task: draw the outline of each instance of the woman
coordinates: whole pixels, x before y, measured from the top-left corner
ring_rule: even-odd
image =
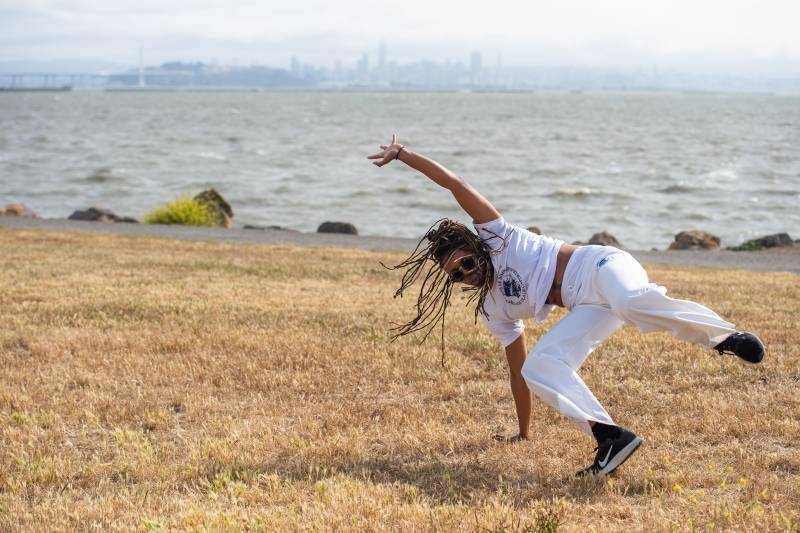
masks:
[[[496,439],[511,442],[528,439],[531,408],[530,390],[597,440],[594,464],[578,472],[578,476],[612,473],[642,444],[642,438],[616,424],[576,373],[588,354],[626,322],[645,332],[668,331],[677,338],[736,355],[748,362],[759,363],[765,354],[762,342],[754,334],[738,332],[711,310],[697,303],[666,297],[666,289],[650,282],[642,266],[628,253],[608,246],[575,246],[510,225],[482,195],[462,179],[434,161],[397,143],[395,134],[390,144],[381,146],[381,151],[367,157],[380,167],[398,159],[451,192],[464,211],[472,217],[477,235],[458,222],[444,219],[428,231],[410,257],[394,268],[406,269],[397,297],[418,279],[424,278],[417,303],[417,317],[399,328],[397,335],[432,329],[440,323],[444,337],[444,317],[453,284],[462,283],[475,303],[475,313],[504,346],[510,372],[511,388],[519,424],[519,433],[509,437],[495,435]],[[542,322],[554,306],[565,307],[571,312],[540,338],[529,354],[526,349],[522,318],[533,318]]]

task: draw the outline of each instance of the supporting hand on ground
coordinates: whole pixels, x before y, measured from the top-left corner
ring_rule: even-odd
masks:
[[[493,439],[499,442],[512,443],[528,440],[528,437],[519,434],[511,436],[509,436],[498,434],[493,435]]]
[[[398,155],[403,146],[396,142],[396,134],[393,134],[391,142],[389,145],[379,145],[382,151],[374,154],[368,155],[368,159],[380,159],[380,161],[374,161],[373,164],[380,167],[388,163],[397,158]]]

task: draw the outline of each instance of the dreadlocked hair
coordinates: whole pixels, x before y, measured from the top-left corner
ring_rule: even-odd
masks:
[[[470,294],[467,300],[467,306],[475,303],[475,322],[480,314],[488,316],[484,308],[485,297],[491,289],[494,277],[494,271],[491,260],[490,249],[479,237],[463,224],[456,221],[444,218],[433,224],[419,242],[410,256],[400,263],[392,267],[380,264],[390,270],[405,269],[400,286],[394,294],[395,298],[403,296],[404,291],[413,285],[420,278],[422,281],[416,305],[417,316],[405,324],[394,325],[391,340],[419,331],[426,330],[419,344],[424,342],[437,325],[441,323],[441,365],[445,367],[445,343],[444,339],[445,317],[454,283],[450,276],[442,268],[445,261],[454,251],[460,249],[470,252],[475,257],[476,267],[482,275],[479,286],[465,286],[462,291]]]

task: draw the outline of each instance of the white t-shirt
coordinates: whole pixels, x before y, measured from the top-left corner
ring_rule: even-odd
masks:
[[[502,218],[474,226],[479,236],[492,250],[491,258],[495,274],[495,282],[484,302],[484,307],[489,316],[485,318],[481,313],[481,320],[504,347],[515,341],[524,330],[522,319],[533,317],[539,322],[545,319],[554,306],[545,304],[555,276],[558,250],[564,242],[553,238],[534,234],[522,228],[509,224]]]

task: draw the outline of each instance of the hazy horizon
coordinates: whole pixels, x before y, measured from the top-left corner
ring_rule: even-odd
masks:
[[[720,0],[641,3],[630,0],[618,0],[600,5],[582,0],[536,5],[499,0],[490,9],[448,0],[435,3],[409,0],[400,5],[378,6],[363,0],[345,0],[334,5],[318,0],[276,1],[267,6],[249,2],[220,5],[207,1],[119,1],[111,5],[95,0],[9,0],[0,9],[0,63],[105,64],[110,68],[136,66],[140,47],[147,65],[173,60],[245,65],[260,64],[287,69],[291,56],[316,65],[350,64],[368,52],[373,63],[377,60],[379,42],[386,42],[388,60],[404,63],[425,59],[469,62],[470,52],[481,51],[484,65],[547,66],[624,69],[646,68],[728,75],[797,77],[800,72],[800,43],[795,26],[800,17],[800,4],[786,0],[724,2]]]

